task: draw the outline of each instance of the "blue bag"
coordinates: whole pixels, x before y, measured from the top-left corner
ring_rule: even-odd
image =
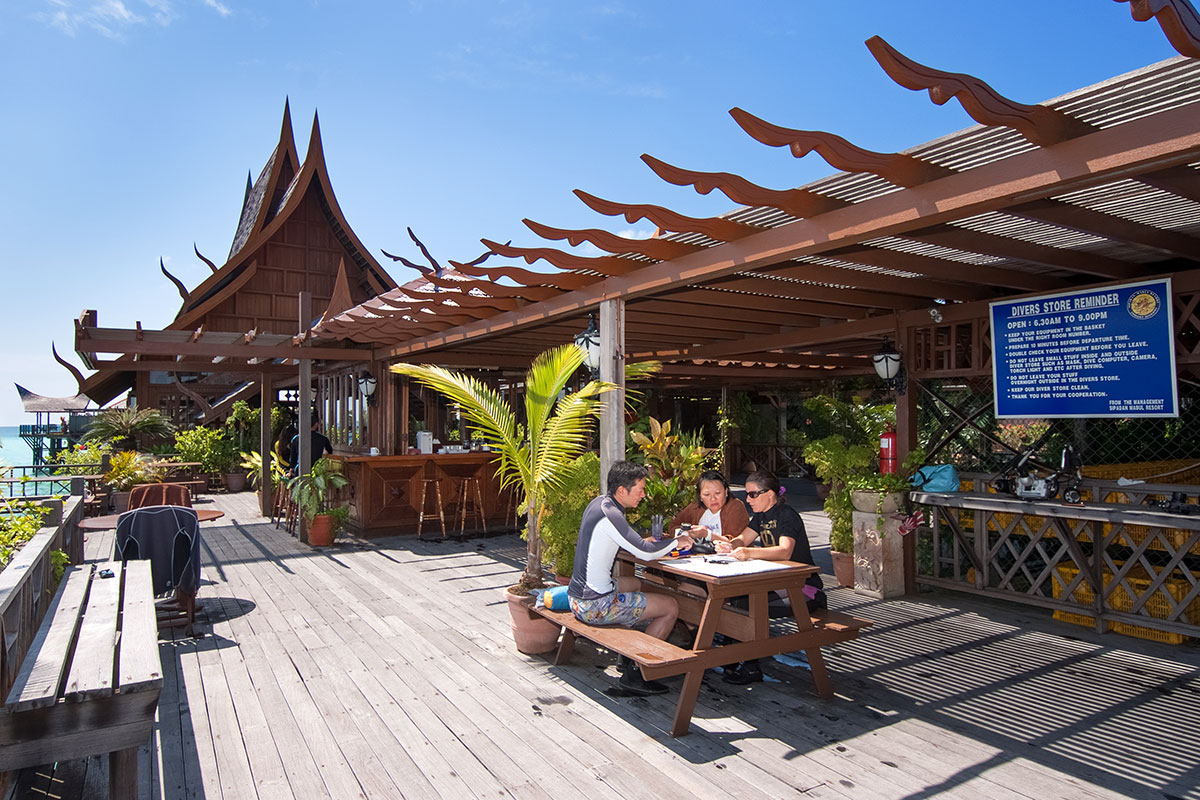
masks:
[[[564,611],[570,608],[567,592],[568,587],[564,585],[552,587],[542,593],[542,600],[545,607],[555,611]]]
[[[934,492],[958,492],[960,487],[960,481],[954,466],[947,464],[940,465],[930,465],[920,468],[911,478],[911,484],[917,491]]]

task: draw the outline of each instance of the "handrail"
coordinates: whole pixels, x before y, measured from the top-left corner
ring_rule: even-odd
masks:
[[[72,564],[81,564],[83,560],[83,536],[78,526],[83,514],[83,497],[69,497],[61,507],[61,519],[53,525],[42,527],[0,573],[0,695],[6,696],[41,623],[53,592],[53,559],[49,556],[52,550],[64,550]],[[56,507],[60,501],[52,500]]]

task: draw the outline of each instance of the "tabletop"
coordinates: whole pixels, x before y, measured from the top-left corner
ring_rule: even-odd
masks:
[[[113,529],[117,527],[120,514],[110,514],[96,517],[85,518],[80,521],[78,526],[81,530],[94,531]],[[216,509],[196,508],[197,517],[199,522],[211,521],[223,517],[225,512]]]

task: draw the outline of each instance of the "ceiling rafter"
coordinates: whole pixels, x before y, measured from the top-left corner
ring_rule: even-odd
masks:
[[[524,218],[523,223],[538,236],[548,240],[565,240],[575,247],[587,242],[610,253],[619,254],[630,253],[661,261],[668,260],[703,249],[697,246],[658,238],[640,239],[631,239],[598,229],[570,230],[553,227]],[[633,268],[639,266],[638,262],[630,262]]]
[[[1070,285],[1062,279],[994,266],[981,264],[973,264],[879,247],[862,247],[856,246],[824,254],[831,258],[867,266],[886,267],[916,272],[929,277],[949,280],[971,285],[984,284],[1031,291],[1061,289]],[[936,296],[947,297],[938,293],[934,290]],[[995,292],[985,292],[991,296]]]
[[[937,298],[958,301],[976,300],[993,295],[983,287],[972,285],[968,282],[948,282],[924,278],[900,277],[883,272],[857,269],[850,266],[842,266],[802,261],[790,261],[756,273],[746,273],[746,278],[756,274],[766,277],[784,278],[863,290],[893,292],[900,295],[930,299]],[[844,258],[840,255],[833,255],[833,259],[854,263],[853,258]],[[868,259],[863,258],[864,265],[875,266],[867,263]]]
[[[693,186],[698,193],[706,195],[715,189],[721,191],[733,202],[748,206],[770,206],[796,217],[809,218],[847,206],[846,202],[803,189],[774,190],[759,186],[738,175],[726,172],[698,172],[673,166],[651,156],[644,154],[641,158],[660,178],[669,183],[680,186]]]
[[[1054,200],[1040,200],[1005,209],[1005,213],[1129,243],[1159,250],[1200,262],[1200,238],[1182,233],[1128,220],[1117,216]]]
[[[628,223],[633,224],[644,218],[651,222],[661,230],[684,233],[698,233],[717,241],[733,241],[761,230],[761,228],[722,218],[697,218],[689,217],[659,206],[647,204],[626,204],[605,200],[576,188],[575,193],[585,205],[598,213],[610,216],[623,215]]]
[[[827,132],[789,129],[768,122],[735,106],[729,113],[748,135],[764,144],[775,147],[789,147],[795,157],[800,158],[815,150],[833,168],[849,172],[865,172],[877,175],[898,186],[911,187],[948,175],[953,171],[905,154],[874,152],[852,144],[842,137]]]
[[[931,101],[940,106],[955,97],[972,118],[984,125],[1008,127],[1018,132],[1034,145],[1044,147],[1094,131],[1094,127],[1061,111],[1040,105],[1028,105],[1016,102],[1000,94],[984,81],[971,75],[937,70],[907,58],[880,37],[874,36],[867,40],[866,45],[883,70],[899,85],[914,91],[927,90]]]
[[[625,274],[641,266],[641,262],[611,256],[591,258],[570,254],[554,248],[529,248],[506,245],[502,245],[483,238],[485,244],[496,248],[499,254],[509,258],[521,258],[531,265],[540,259],[562,270],[584,270],[596,273],[600,276],[612,276]],[[573,272],[566,274],[546,276],[546,280],[559,280],[558,284],[564,288],[581,288],[600,279],[595,275],[586,275]],[[520,270],[529,275],[538,274]]]

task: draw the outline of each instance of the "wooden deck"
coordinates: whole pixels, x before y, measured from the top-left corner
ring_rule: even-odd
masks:
[[[675,694],[646,699],[615,696],[613,658],[580,641],[574,663],[560,668],[513,650],[502,590],[518,573],[525,546],[515,535],[440,545],[399,537],[314,551],[262,521],[251,493],[212,498],[227,517],[204,526],[203,638],[160,643],[165,679],[156,734],[144,751],[140,793],[143,798],[600,798],[928,798],[1200,798],[1200,650],[1094,633],[1050,620],[1048,611],[973,602],[952,594],[929,594],[892,602],[868,601],[842,589],[831,592],[832,605],[877,622],[857,640],[825,650],[838,695],[831,703],[816,699],[802,662],[788,658],[764,665],[770,681],[749,687],[728,687],[714,674],[705,680],[689,737],[668,737]],[[22,772],[10,797],[93,797],[107,782],[105,758]],[[90,535],[89,554],[98,558],[112,542],[111,533]]]

